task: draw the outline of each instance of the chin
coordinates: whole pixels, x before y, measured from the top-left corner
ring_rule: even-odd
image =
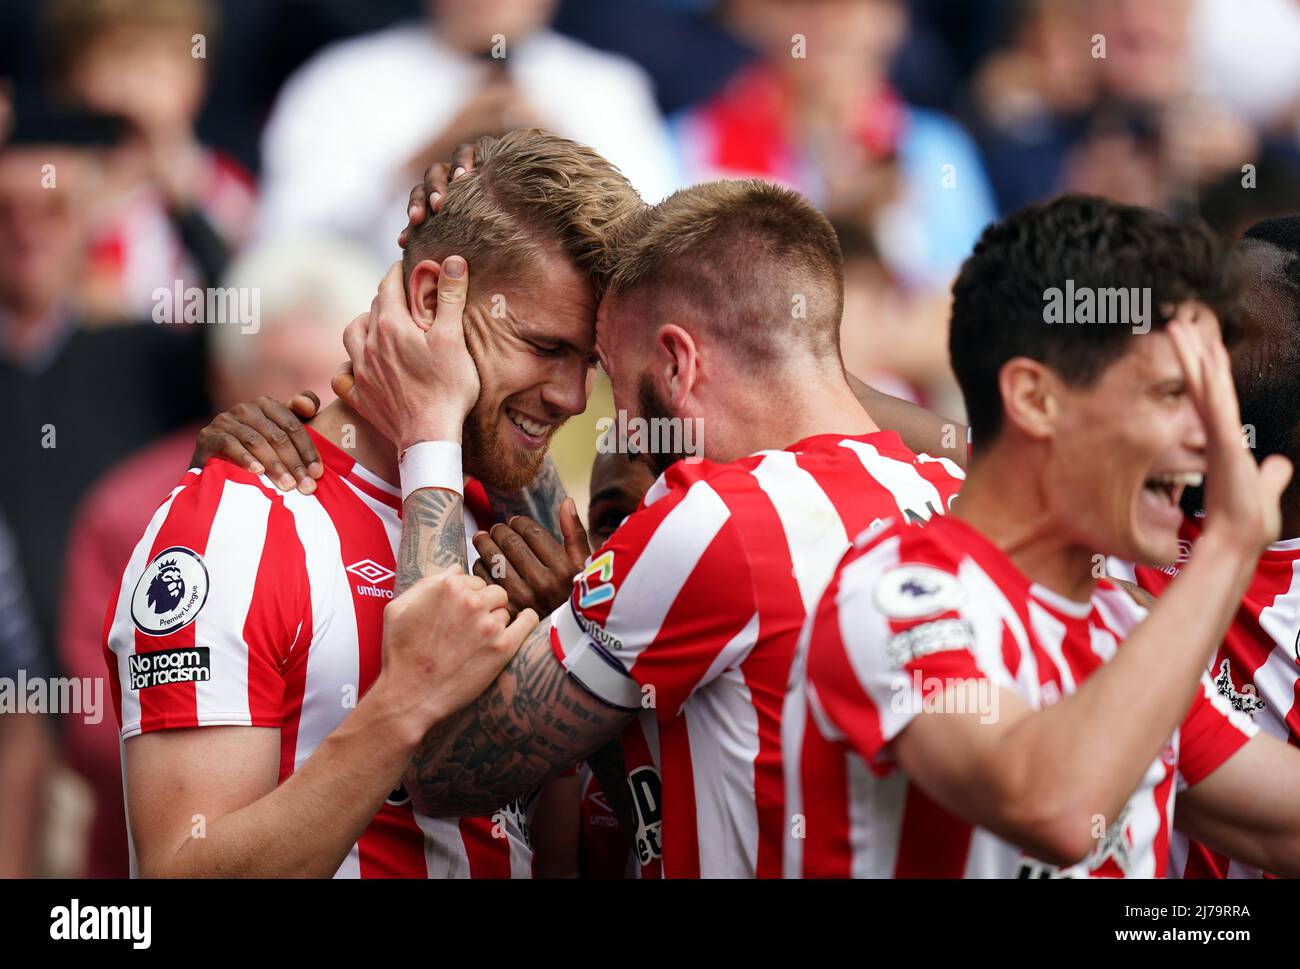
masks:
[[[1171,531],[1143,529],[1135,531],[1132,542],[1134,551],[1132,555],[1126,557],[1137,564],[1152,567],[1163,567],[1176,562],[1179,556],[1178,533],[1176,529]]]

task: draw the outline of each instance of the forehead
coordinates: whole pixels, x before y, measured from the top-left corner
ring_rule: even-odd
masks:
[[[1134,335],[1129,341],[1124,353],[1108,366],[1098,382],[1098,386],[1127,382],[1153,383],[1182,377],[1182,368],[1171,336],[1164,330],[1153,329],[1148,333]],[[1188,303],[1180,308],[1179,315],[1186,319],[1194,319],[1195,327],[1216,337],[1220,332],[1218,319],[1212,310],[1202,304]]]
[[[540,259],[534,273],[528,278],[495,287],[489,283],[484,294],[491,308],[499,301],[504,300],[507,320],[520,335],[529,338],[563,342],[590,349],[595,340],[595,320],[597,305],[594,285],[570,261],[558,255],[547,254]]]
[[[643,463],[632,459],[626,454],[613,451],[598,452],[592,465],[590,489],[593,496],[606,489],[615,488],[627,493],[643,493],[653,482],[653,476]]]

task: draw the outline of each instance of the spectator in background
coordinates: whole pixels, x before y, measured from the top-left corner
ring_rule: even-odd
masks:
[[[180,279],[188,285],[212,285],[224,271],[230,249],[240,246],[252,229],[254,195],[251,178],[235,160],[201,145],[194,127],[205,96],[209,60],[217,41],[217,12],[210,0],[53,0],[45,16],[50,78],[57,95],[89,110],[125,119],[128,136],[111,157],[112,191],[107,223],[96,238],[85,286],[93,297],[94,316],[109,319],[148,317],[154,289]]]
[[[1204,188],[1278,148],[1244,117],[1233,114],[1214,94],[1218,86],[1192,54],[1194,0],[1028,0],[1007,49],[991,57],[974,81],[971,125],[984,152],[1003,212],[1063,190],[1102,195],[1117,201],[1167,210],[1191,208]]]
[[[904,103],[888,82],[890,65],[907,32],[907,9],[902,0],[735,0],[724,7],[731,27],[760,51],[762,61],[742,71],[720,96],[681,115],[674,127],[686,182],[749,176],[770,178],[803,192],[830,216],[873,226],[886,263],[907,286],[944,290],[995,210],[978,154],[961,128],[945,116]]]
[[[94,209],[102,196],[100,149],[84,143],[101,135],[94,119],[46,110],[25,112],[20,105],[14,136],[0,147],[0,412],[6,424],[5,462],[0,478],[0,512],[9,520],[31,596],[43,657],[53,658],[63,558],[72,514],[82,494],[110,463],[170,429],[187,424],[209,410],[203,388],[203,349],[197,333],[151,325],[89,331],[81,326],[78,303]]]
[[[646,74],[631,62],[592,49],[548,30],[555,0],[427,0],[428,21],[396,27],[334,45],[313,58],[285,84],[266,127],[263,143],[264,198],[259,229],[263,237],[304,230],[333,232],[361,241],[386,261],[397,257],[396,234],[404,223],[410,185],[419,181],[430,161],[447,157],[458,142],[536,124],[593,147],[619,167],[647,201],[656,201],[676,187],[668,143]]]
[[[39,714],[0,710],[0,877],[33,877],[39,874],[38,850],[42,828],[41,815],[46,775],[53,756],[43,717]],[[48,674],[40,653],[22,573],[7,524],[0,516],[0,679],[13,683],[21,669],[32,679]]]
[[[329,381],[342,357],[341,337],[345,325],[373,299],[374,282],[384,268],[353,245],[335,241],[286,240],[249,249],[232,266],[222,287],[256,288],[260,293],[260,326],[255,334],[230,326],[209,328],[212,360],[208,391],[220,409],[264,395],[287,400],[305,388],[328,400]],[[189,463],[199,426],[191,425],[167,435],[116,465],[83,500],[76,516],[63,591],[60,661],[70,676],[104,676],[103,614],[131,554],[157,506],[178,483]],[[64,740],[69,763],[92,787],[96,801],[86,875],[90,877],[127,877],[129,872],[118,732],[111,714],[97,724],[68,720]]]
[[[956,389],[947,358],[946,295],[909,292],[883,262],[871,231],[856,223],[837,223],[835,227],[840,243],[844,269],[844,303],[840,330],[841,352],[847,371],[884,393],[941,411],[951,407]]]

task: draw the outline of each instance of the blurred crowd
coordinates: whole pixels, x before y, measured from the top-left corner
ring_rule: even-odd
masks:
[[[1300,208],[1300,3],[1290,0],[247,0],[7,0],[0,8],[0,406],[7,418],[0,488],[0,677],[55,675],[103,680],[103,609],[150,514],[186,469],[196,431],[215,411],[264,393],[282,399],[306,387],[326,398],[345,323],[368,306],[378,279],[395,258],[408,192],[428,164],[478,135],[538,125],[592,146],[621,168],[649,203],[700,180],[758,175],[795,187],[830,215],[841,237],[847,280],[842,346],[847,369],[881,389],[960,416],[945,347],[948,285],[985,224],[1027,203],[1073,189],[1178,213],[1197,212],[1230,239],[1259,219]],[[0,874],[125,875],[127,862],[117,734],[107,695],[98,717],[0,714]],[[557,442],[561,471],[582,507],[605,395],[597,394],[588,415]],[[257,294],[253,315],[218,321],[189,309],[191,290]]]

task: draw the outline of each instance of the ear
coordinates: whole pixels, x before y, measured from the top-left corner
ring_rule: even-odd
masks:
[[[686,401],[695,387],[698,377],[698,349],[693,336],[677,324],[666,324],[659,329],[656,339],[656,370],[666,397],[676,411],[684,410]]]
[[[406,284],[408,305],[413,318],[422,330],[428,330],[432,325],[436,314],[437,304],[437,286],[441,270],[440,262],[425,259],[419,262],[412,269]]]
[[[999,372],[999,385],[1006,421],[1015,426],[1030,439],[1040,440],[1052,437],[1061,412],[1060,393],[1062,386],[1060,378],[1041,362],[1025,357],[1015,357],[1003,364]]]

